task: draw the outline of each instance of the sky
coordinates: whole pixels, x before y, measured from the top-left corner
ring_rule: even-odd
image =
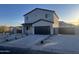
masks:
[[[68,21],[72,19],[75,19],[73,20],[78,19],[79,19],[79,4],[0,4],[0,25],[4,25],[13,26],[17,26],[21,25],[24,21],[24,19],[23,15],[27,13],[35,8],[42,8],[46,9],[53,10],[56,12],[60,19],[58,20]]]

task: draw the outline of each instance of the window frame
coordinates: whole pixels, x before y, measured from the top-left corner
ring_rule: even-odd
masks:
[[[49,16],[49,14],[45,14],[45,18],[48,18]]]

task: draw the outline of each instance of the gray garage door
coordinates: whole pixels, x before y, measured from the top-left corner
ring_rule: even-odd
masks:
[[[34,32],[35,34],[46,35],[50,34],[50,27],[48,26],[39,26],[34,28]]]

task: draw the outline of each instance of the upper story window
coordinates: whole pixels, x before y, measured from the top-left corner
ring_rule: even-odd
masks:
[[[49,14],[45,14],[45,18],[48,18],[49,16]]]
[[[28,16],[26,18],[28,21]]]

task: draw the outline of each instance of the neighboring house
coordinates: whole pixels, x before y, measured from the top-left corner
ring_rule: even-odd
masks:
[[[23,25],[22,32],[22,33],[29,34],[36,34],[45,35],[54,34],[58,34],[59,22],[59,18],[57,14],[56,15],[55,11],[44,9],[39,8],[35,8],[35,9],[31,11],[24,15],[24,20],[25,20],[23,24],[21,25]]]
[[[17,33],[22,33],[22,26],[16,26],[16,29]]]
[[[77,26],[76,25],[75,30],[76,35],[79,35],[79,26]]]
[[[76,35],[79,35],[79,19],[73,19],[69,21],[66,22],[73,25],[74,25],[74,29],[76,29],[74,31]]]
[[[16,32],[16,27],[11,26],[10,28],[10,32],[11,34],[15,34]]]
[[[75,29],[73,24],[70,24],[63,21],[59,21],[59,34],[75,34]]]
[[[13,26],[9,27],[10,29],[10,33],[14,34],[18,33],[22,33],[22,26],[18,26],[14,27]]]
[[[66,22],[62,21],[59,21],[59,34],[72,34],[79,35],[79,20],[71,20],[69,21],[64,21]]]

